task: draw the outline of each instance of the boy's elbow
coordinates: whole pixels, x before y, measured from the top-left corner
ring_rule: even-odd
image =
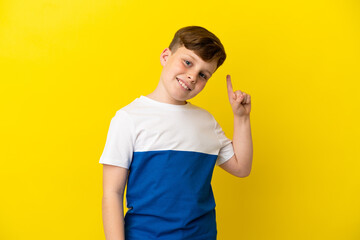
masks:
[[[237,175],[236,176],[240,178],[245,178],[249,176],[251,174],[249,173],[245,173],[247,174],[242,173]]]
[[[249,176],[251,172],[251,169],[247,171],[242,171],[240,170],[236,176],[240,178],[244,178]]]

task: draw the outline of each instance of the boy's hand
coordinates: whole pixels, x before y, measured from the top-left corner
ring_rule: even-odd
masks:
[[[251,102],[250,95],[238,90],[234,92],[233,91],[230,75],[227,75],[227,87],[229,100],[233,111],[234,115],[240,117],[247,116],[250,114],[251,108]]]

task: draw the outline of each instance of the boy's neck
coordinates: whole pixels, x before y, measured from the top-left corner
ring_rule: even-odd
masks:
[[[145,96],[153,100],[164,103],[176,105],[184,105],[188,103],[187,101],[182,102],[172,101],[169,99],[164,97],[158,96],[160,95],[156,93],[156,89],[155,91]]]

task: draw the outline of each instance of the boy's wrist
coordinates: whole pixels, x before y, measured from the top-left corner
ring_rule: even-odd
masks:
[[[242,123],[246,123],[246,122],[250,121],[250,115],[241,115],[243,116],[234,115],[234,122]]]

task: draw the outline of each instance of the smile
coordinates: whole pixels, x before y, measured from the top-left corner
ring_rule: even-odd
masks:
[[[184,82],[176,78],[180,85],[185,89],[189,91],[191,91],[191,89],[190,89],[186,86]]]

